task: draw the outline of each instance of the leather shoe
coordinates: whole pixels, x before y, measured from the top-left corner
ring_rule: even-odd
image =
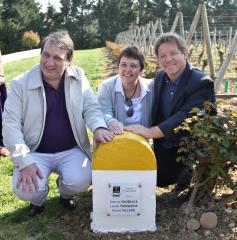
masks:
[[[33,217],[41,213],[41,211],[42,213],[44,209],[44,205],[40,206],[33,205],[32,202],[29,207],[28,215],[29,217]]]
[[[59,199],[60,204],[64,206],[65,207],[70,210],[74,210],[76,207],[75,197],[73,195],[71,198],[67,199],[65,199],[60,196],[60,201]]]

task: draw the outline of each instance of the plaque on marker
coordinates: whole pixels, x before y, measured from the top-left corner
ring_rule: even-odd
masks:
[[[133,183],[109,183],[108,186],[108,216],[113,215],[140,215],[141,191],[141,184],[132,182]]]

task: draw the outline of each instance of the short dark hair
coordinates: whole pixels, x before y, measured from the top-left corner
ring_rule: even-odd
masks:
[[[155,43],[154,50],[155,53],[158,58],[158,51],[161,44],[169,42],[169,43],[171,42],[175,43],[180,51],[186,56],[188,56],[188,48],[185,41],[182,37],[175,33],[170,32],[162,34],[158,37],[158,38]]]
[[[58,32],[53,32],[49,34],[49,35],[44,38],[41,44],[41,54],[43,50],[45,45],[48,41],[53,43],[57,45],[56,46],[60,48],[68,50],[67,51],[67,60],[71,60],[73,56],[74,44],[72,40],[67,31],[56,31]]]
[[[144,68],[145,63],[145,59],[142,53],[140,52],[139,51],[137,47],[133,46],[134,47],[128,47],[122,50],[119,55],[118,60],[118,64],[119,66],[122,57],[126,57],[135,59],[139,61],[141,70],[145,69]]]

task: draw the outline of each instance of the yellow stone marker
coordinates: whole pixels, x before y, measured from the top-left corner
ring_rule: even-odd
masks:
[[[156,197],[155,193],[156,185],[156,160],[153,152],[147,141],[143,137],[126,131],[123,135],[118,135],[110,142],[99,146],[94,153],[92,168],[93,200],[93,205],[92,222],[91,227],[94,232],[123,232],[128,231],[132,232],[147,231],[156,231],[155,217],[156,211]]]

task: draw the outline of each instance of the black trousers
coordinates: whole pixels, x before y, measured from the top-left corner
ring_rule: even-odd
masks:
[[[154,150],[156,158],[157,164],[157,186],[160,187],[165,187],[169,185],[177,183],[179,177],[183,170],[185,166],[182,162],[178,162],[176,161],[177,155],[177,148],[173,148],[169,149],[163,147],[157,144],[154,145]]]

